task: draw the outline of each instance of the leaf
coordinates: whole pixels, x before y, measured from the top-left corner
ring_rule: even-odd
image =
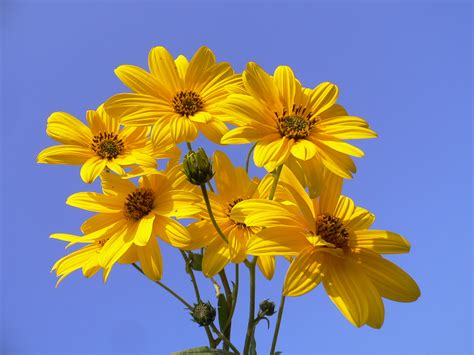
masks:
[[[218,296],[218,308],[219,326],[221,331],[225,331],[223,330],[227,323],[227,320],[229,315],[229,311],[226,299],[223,293]]]
[[[191,268],[196,271],[202,271],[202,263],[203,257],[201,254],[197,254],[191,253],[191,257],[190,264]]]
[[[198,347],[181,351],[171,353],[173,354],[171,355],[178,355],[195,354],[199,354],[203,355],[210,354],[231,355],[235,355],[235,353],[220,349],[211,349],[207,346],[201,346],[203,347]]]

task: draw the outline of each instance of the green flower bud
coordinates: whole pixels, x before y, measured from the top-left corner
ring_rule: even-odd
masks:
[[[214,307],[209,303],[211,302],[205,303],[204,303],[200,301],[199,303],[194,305],[193,311],[191,313],[193,320],[201,326],[207,326],[211,324],[215,319],[216,315],[216,311]]]
[[[202,148],[198,148],[197,152],[191,151],[184,156],[183,167],[183,171],[187,178],[190,183],[197,185],[201,185],[206,183],[210,181],[214,174],[211,160],[208,157],[206,153]]]
[[[259,306],[259,310],[258,317],[261,318],[265,317],[266,316],[273,316],[271,315],[275,314],[275,303],[267,299],[263,301],[262,301]]]

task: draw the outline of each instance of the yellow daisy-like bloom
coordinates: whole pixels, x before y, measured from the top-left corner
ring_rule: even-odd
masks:
[[[247,94],[233,93],[220,107],[222,111],[228,114],[228,120],[239,127],[225,134],[221,141],[222,144],[241,144],[257,142],[253,155],[255,164],[270,171],[292,159],[303,161],[313,160],[323,165],[336,174],[345,178],[351,178],[356,166],[349,156],[362,157],[364,152],[343,140],[345,139],[376,138],[376,133],[369,129],[366,121],[361,118],[347,115],[346,110],[336,103],[338,92],[337,86],[328,82],[323,83],[312,89],[303,88],[288,66],[279,66],[272,77],[255,63],[249,63],[242,76]]]
[[[108,115],[101,106],[97,111],[91,110],[87,112],[86,116],[89,126],[87,126],[79,120],[68,113],[60,112],[55,112],[48,118],[47,133],[50,137],[63,144],[44,149],[37,157],[38,163],[55,164],[82,165],[80,173],[82,180],[87,183],[92,183],[106,168],[120,175],[125,175],[124,167],[138,165],[144,168],[157,168],[156,159],[175,158],[179,157],[180,151],[163,132],[157,136],[153,146],[149,137],[149,127],[131,127],[121,128],[118,118]]]
[[[322,281],[328,296],[348,320],[357,327],[366,324],[375,328],[380,328],[384,320],[384,308],[382,297],[401,302],[413,302],[420,296],[420,291],[415,281],[399,267],[384,258],[380,254],[407,253],[410,248],[408,241],[400,235],[383,230],[368,230],[374,221],[374,215],[362,208],[356,207],[351,199],[340,195],[342,185],[340,179],[334,179],[322,193],[320,198],[311,200],[294,176],[290,177],[292,184],[283,184],[291,193],[296,204],[282,204],[274,201],[258,200],[247,200],[235,206],[230,217],[249,226],[266,226],[251,239],[248,246],[248,253],[256,255],[275,255],[296,256],[286,274],[283,293],[288,296],[300,296],[310,291]]]
[[[138,67],[130,65],[123,65],[117,68],[115,72],[119,79],[134,92],[115,95],[106,102],[105,107],[107,111],[114,115],[121,115],[123,125],[132,126],[154,125],[152,135],[153,141],[158,133],[165,131],[176,143],[195,141],[200,130],[208,139],[219,144],[222,135],[229,130],[220,119],[221,114],[217,105],[229,95],[228,89],[241,85],[240,75],[235,75],[229,63],[217,63],[213,52],[205,47],[201,47],[195,54],[190,62],[181,54],[174,61],[172,55],[163,47],[155,47],[150,51],[148,60],[150,73]]]
[[[230,216],[234,206],[241,201],[248,199],[264,198],[268,196],[272,181],[270,176],[259,183],[258,180],[250,180],[245,170],[240,167],[235,167],[224,153],[216,151],[213,158],[213,163],[215,171],[215,181],[218,193],[209,192],[209,197],[213,213],[217,223],[229,241],[228,245],[217,232],[212,223],[206,211],[202,216],[203,220],[192,224],[188,227],[192,240],[205,247],[202,266],[202,270],[205,276],[212,277],[222,270],[229,262],[240,263],[246,259],[248,240],[262,228],[256,227],[250,227],[233,220]],[[268,279],[272,279],[275,268],[275,260],[272,256],[258,258],[258,265],[264,276]]]
[[[185,218],[192,217],[202,211],[196,204],[200,201],[200,197],[183,185],[186,183],[179,166],[170,169],[164,173],[160,172],[140,178],[138,188],[131,181],[110,173],[102,173],[102,184],[103,194],[91,192],[80,192],[69,197],[66,203],[72,206],[98,213],[84,222],[81,229],[85,235],[81,237],[67,234],[52,234],[52,238],[70,241],[70,245],[78,243],[90,243],[100,244],[100,250],[98,254],[98,263],[104,270],[104,282],[113,266],[133,247],[146,275],[154,280],[160,280],[162,273],[161,253],[154,237],[157,236],[174,247],[186,249],[194,249],[195,247],[186,228],[177,221],[170,217]]]

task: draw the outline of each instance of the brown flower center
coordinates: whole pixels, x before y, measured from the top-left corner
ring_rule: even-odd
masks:
[[[348,246],[349,234],[342,223],[339,218],[326,214],[322,214],[317,216],[316,223],[316,234],[320,236],[324,240],[329,243],[334,244],[338,248],[344,249]]]
[[[99,134],[94,136],[93,138],[91,147],[93,151],[97,153],[101,158],[110,160],[115,158],[124,151],[124,144],[122,140],[118,138],[118,135],[114,133],[100,132]]]
[[[275,112],[277,119],[277,123],[279,132],[282,137],[286,137],[292,139],[303,139],[309,136],[311,130],[313,126],[316,122],[316,118],[312,118],[312,113],[310,112],[306,113],[306,108],[301,106],[297,107],[294,104],[291,112],[287,112],[285,108],[281,116]]]
[[[227,211],[226,213],[229,218],[236,226],[244,228],[247,227],[245,223],[236,222],[236,221],[229,217],[234,206],[240,202],[245,200],[242,198],[238,198],[228,203],[227,207]]]
[[[127,196],[126,201],[124,205],[124,214],[126,218],[131,219],[137,221],[147,215],[153,209],[154,201],[154,194],[152,189],[146,188],[138,188]]]
[[[189,117],[200,111],[204,107],[203,101],[200,95],[192,91],[187,90],[185,91],[181,91],[177,93],[174,97],[172,101],[173,108],[175,112],[183,116]]]

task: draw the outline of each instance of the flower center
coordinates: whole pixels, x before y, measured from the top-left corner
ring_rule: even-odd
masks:
[[[172,101],[173,108],[175,112],[183,116],[189,117],[193,115],[202,109],[204,105],[202,99],[200,95],[192,91],[187,90],[185,91],[181,91],[177,93],[174,97]]]
[[[226,213],[229,218],[236,226],[245,228],[246,227],[247,227],[245,223],[242,223],[234,221],[230,216],[232,210],[235,205],[244,200],[243,198],[238,198],[232,201],[233,202],[228,203],[227,207],[227,211]]]
[[[146,188],[138,188],[127,196],[126,201],[124,205],[124,214],[126,218],[131,219],[137,221],[147,215],[153,209],[154,199],[154,194],[152,189]]]
[[[348,245],[349,234],[344,227],[339,218],[326,214],[322,214],[317,216],[316,223],[316,234],[320,236],[324,240],[329,243],[334,244],[338,248],[345,249]]]
[[[99,134],[94,136],[91,147],[93,151],[97,153],[101,158],[110,160],[116,158],[124,149],[124,144],[122,140],[118,138],[118,135],[114,133],[100,132]]]
[[[312,118],[312,112],[306,113],[306,108],[301,106],[297,107],[293,105],[291,112],[287,112],[287,109],[284,109],[282,115],[279,115],[276,111],[275,114],[277,118],[278,129],[281,137],[286,137],[292,139],[302,139],[307,137],[310,133],[311,129],[316,122],[316,118]]]

